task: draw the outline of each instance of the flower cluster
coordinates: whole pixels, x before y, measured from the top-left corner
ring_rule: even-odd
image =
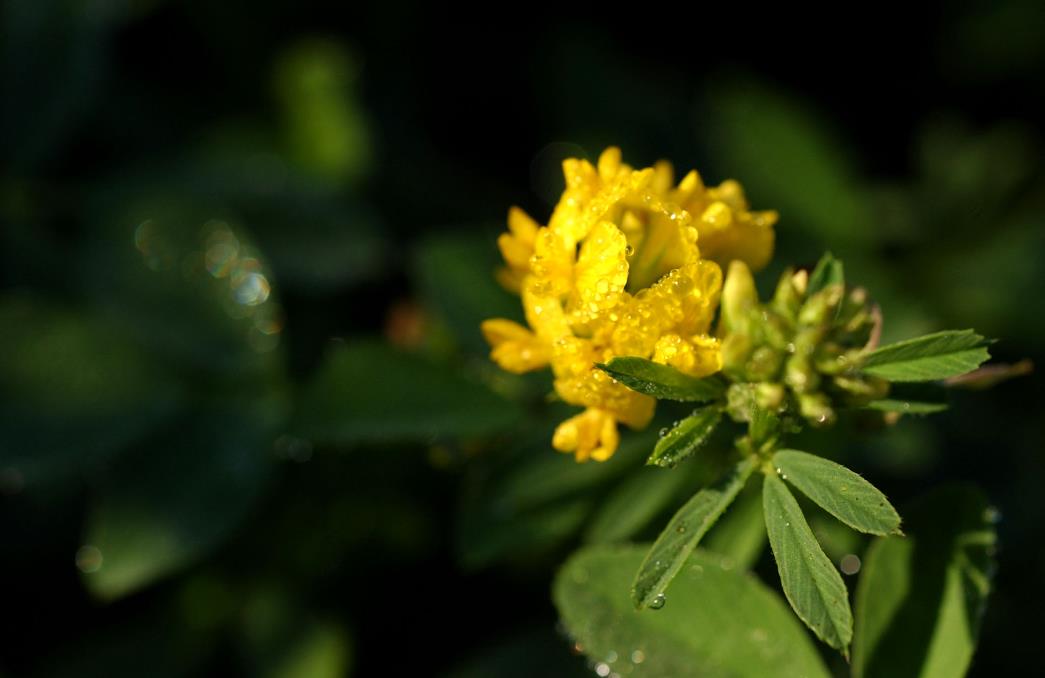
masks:
[[[492,348],[492,360],[515,374],[552,366],[556,393],[566,402],[586,409],[558,426],[552,441],[557,450],[574,453],[578,461],[609,459],[618,445],[617,421],[637,429],[649,424],[656,400],[621,385],[596,366],[618,356],[638,356],[671,366],[684,373],[700,377],[719,371],[724,366],[721,342],[710,333],[722,289],[721,266],[737,259],[756,269],[766,265],[773,252],[775,211],[751,212],[738,182],[728,181],[707,188],[694,170],[675,185],[671,165],[663,160],[650,168],[636,170],[621,161],[620,149],[608,148],[595,165],[578,158],[564,161],[565,189],[546,226],[541,226],[516,207],[509,211],[508,230],[498,242],[507,265],[500,273],[502,284],[520,294],[529,328],[505,319],[486,320],[481,327]]]
[[[785,271],[771,300],[759,303],[750,269],[741,261],[733,261],[728,268],[718,331],[722,339],[723,372],[732,383],[728,395],[730,415],[737,420],[748,420],[753,405],[775,414],[793,413],[815,427],[833,423],[839,406],[857,406],[886,396],[889,382],[862,373],[859,368],[866,351],[876,346],[880,320],[878,309],[869,303],[866,291],[861,288],[847,290],[842,282],[826,281],[815,271],[811,279],[806,271]]]

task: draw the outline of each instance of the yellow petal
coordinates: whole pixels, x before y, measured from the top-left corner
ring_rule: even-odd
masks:
[[[742,260],[734,260],[729,265],[728,274],[726,278],[722,296],[721,318],[719,324],[719,334],[735,331],[751,309],[758,303],[758,298],[753,277],[749,268]]]
[[[651,287],[636,294],[619,312],[620,319],[612,335],[612,349],[616,355],[648,357],[653,353],[657,341],[663,334],[672,332],[686,336],[706,333],[714,316],[721,289],[721,270],[713,262],[698,260],[670,272]]]
[[[593,315],[617,305],[628,279],[627,242],[625,235],[612,223],[603,221],[596,226],[582,243],[574,274],[574,302],[581,313]]]
[[[666,334],[657,340],[652,361],[671,366],[684,373],[701,378],[714,373],[722,369],[723,360],[718,340],[706,335],[697,335],[689,339],[676,334]]]
[[[520,208],[514,206],[510,208],[508,218],[508,226],[512,235],[521,242],[528,245],[532,249],[539,226],[535,221]]]
[[[541,339],[549,344],[571,334],[569,325],[561,303],[557,297],[540,294],[533,285],[524,284],[522,295],[524,310],[528,324]]]
[[[620,148],[611,146],[606,148],[600,155],[597,163],[597,167],[599,176],[603,182],[607,182],[611,181],[616,177],[622,166],[622,156]]]
[[[541,368],[548,364],[548,354],[547,345],[528,329],[512,321],[504,319],[485,320],[481,325],[482,333],[492,348],[491,357],[503,370],[519,374]]]
[[[557,378],[554,383],[555,390],[565,402],[579,406],[594,407],[611,412],[619,420],[636,429],[644,428],[652,417],[656,403],[655,399],[636,392],[614,381],[606,373],[589,363],[589,368],[569,376],[557,370]]]
[[[554,433],[552,443],[554,448],[563,452],[574,452],[577,462],[586,462],[589,458],[599,461],[605,461],[613,455],[619,443],[619,434],[616,428],[616,421],[611,413],[595,408],[588,408],[583,412],[561,423]]]

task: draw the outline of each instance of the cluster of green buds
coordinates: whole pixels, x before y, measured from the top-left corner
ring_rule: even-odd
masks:
[[[750,269],[741,261],[732,262],[724,285],[719,330],[722,341],[723,371],[732,382],[727,395],[727,411],[735,421],[748,421],[756,409],[772,413],[784,420],[800,417],[812,426],[823,426],[834,422],[838,408],[861,406],[885,396],[890,385],[886,380],[860,372],[862,357],[877,344],[881,315],[862,288],[846,289],[840,262],[827,255],[811,274],[804,270],[785,270],[770,301],[760,303]]]

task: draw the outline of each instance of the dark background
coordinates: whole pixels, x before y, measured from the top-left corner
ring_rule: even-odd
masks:
[[[999,340],[991,351],[1000,362],[1045,361],[1045,184],[1040,121],[1045,120],[1045,11],[1030,0],[930,5],[855,15],[694,8],[695,16],[653,6],[576,19],[518,9],[497,23],[474,23],[434,6],[388,3],[348,8],[326,3],[148,2],[3,2],[0,182],[0,569],[5,585],[0,671],[13,675],[327,675],[352,674],[557,675],[585,670],[556,628],[548,583],[617,473],[609,471],[508,510],[496,502],[499,489],[572,472],[551,450],[546,380],[505,378],[487,363],[477,322],[518,308],[494,286],[495,240],[513,203],[544,221],[560,192],[559,160],[618,144],[633,165],[668,157],[681,174],[695,166],[709,183],[737,177],[755,208],[781,210],[775,263],[758,280],[768,290],[785,264],[811,264],[828,247],[846,261],[848,280],[867,285],[884,309],[887,340],[948,327],[970,327]],[[1035,373],[985,391],[958,393],[948,414],[905,421],[877,437],[841,432],[827,443],[899,504],[948,479],[975,481],[1001,510],[999,568],[972,673],[989,677],[1035,663],[1045,524],[1041,379]],[[192,277],[187,264],[218,220],[252,247],[272,294],[254,309],[215,277]],[[451,411],[421,426],[426,401],[403,393],[430,392]],[[513,467],[521,450],[547,461],[547,477]],[[135,249],[135,233],[148,221],[167,235]],[[776,583],[764,556],[758,573]],[[260,331],[263,312],[279,330]]]

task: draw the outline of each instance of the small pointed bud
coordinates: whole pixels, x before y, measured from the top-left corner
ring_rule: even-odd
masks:
[[[818,388],[820,383],[820,377],[812,365],[808,355],[804,353],[796,353],[788,359],[785,369],[784,381],[797,393],[802,394],[815,392]]]
[[[741,376],[745,365],[751,352],[751,342],[748,335],[739,333],[729,333],[721,342],[721,355],[723,363],[723,369],[726,373]]]
[[[773,412],[779,412],[784,404],[786,395],[786,389],[782,384],[774,383],[763,383],[758,385],[756,396],[756,401],[761,408]]]
[[[799,410],[802,416],[808,420],[815,426],[825,426],[833,423],[836,417],[834,410],[831,408],[829,399],[823,394],[808,394],[800,394],[798,398],[799,404]]]
[[[795,319],[804,299],[804,284],[801,292],[794,283],[795,276],[789,268],[781,277],[776,288],[772,304],[776,311],[793,322]]]
[[[780,352],[768,346],[762,346],[755,350],[752,354],[745,367],[746,377],[751,381],[761,382],[770,381],[776,378],[782,365],[783,357]]]
[[[799,295],[805,296],[808,286],[808,272],[804,268],[794,273],[792,277],[792,285]]]
[[[750,422],[758,403],[757,392],[757,385],[748,383],[734,383],[727,389],[727,404],[726,411],[735,422]]]
[[[721,307],[722,311],[721,325],[726,333],[738,331],[741,318],[745,317],[749,311],[757,305],[758,297],[751,271],[743,261],[735,260],[730,263],[723,289]]]
[[[832,323],[845,290],[839,285],[833,285],[825,288],[808,299],[800,311],[798,320],[800,324],[810,326],[823,326]]]

